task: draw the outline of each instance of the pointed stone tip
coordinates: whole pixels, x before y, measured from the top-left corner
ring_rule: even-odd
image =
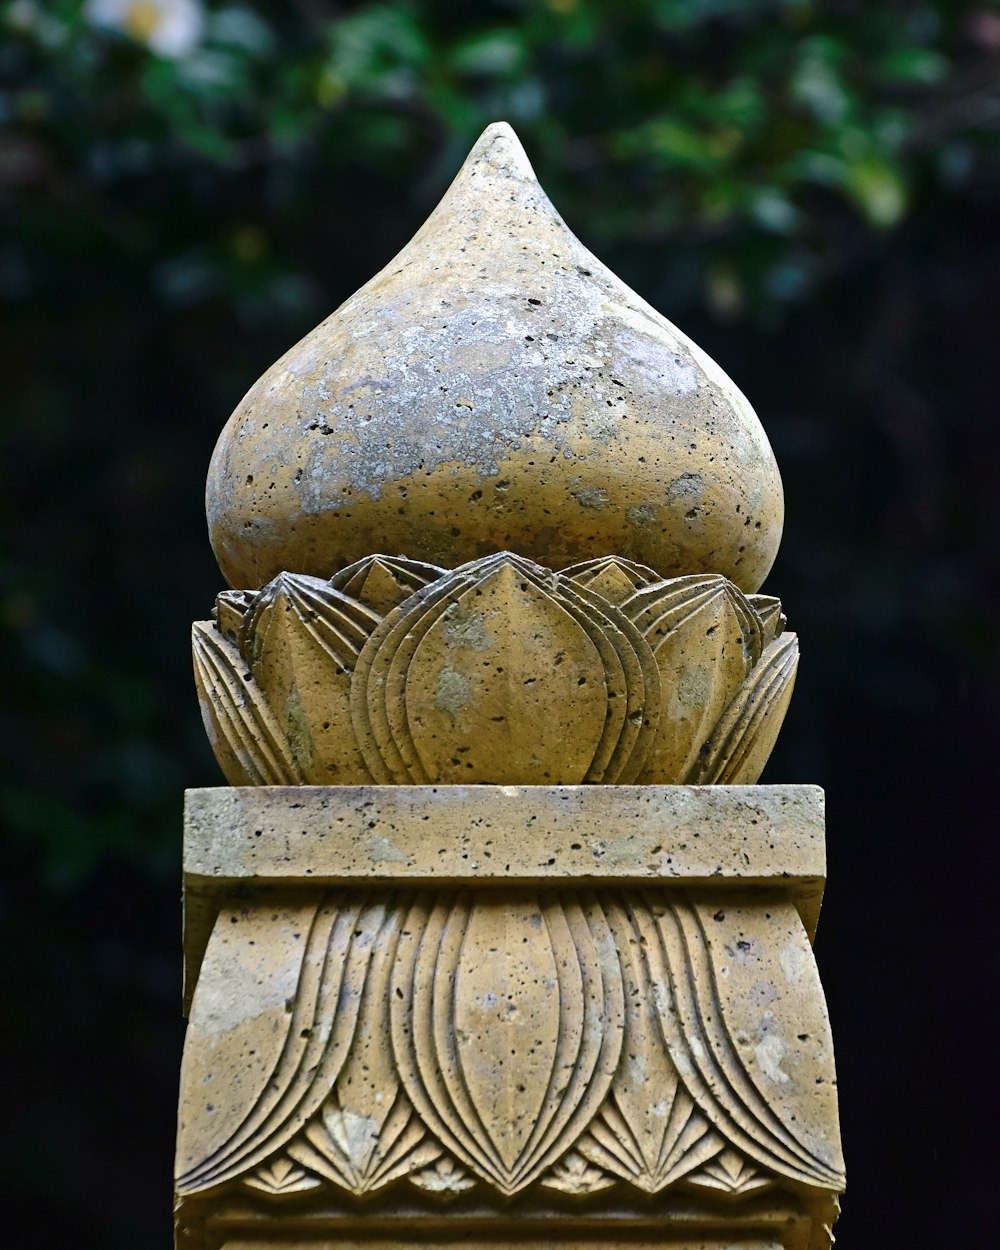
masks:
[[[486,128],[471,150],[465,163],[466,167],[482,164],[487,165],[493,172],[535,181],[535,175],[527,155],[513,128],[507,122],[499,121],[491,124]]]

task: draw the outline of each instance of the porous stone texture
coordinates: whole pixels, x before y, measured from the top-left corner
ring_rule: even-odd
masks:
[[[557,574],[512,553],[499,553],[451,571],[399,557],[369,556],[326,580],[284,572],[259,592],[224,592],[217,600],[215,621],[197,622],[192,630],[195,674],[206,728],[224,774],[235,785],[270,784],[447,783],[575,784],[580,783],[747,783],[757,780],[772,749],[790,700],[798,662],[798,639],[784,630],[778,599],[745,595],[717,573],[662,580],[651,569],[616,556],[584,562]]]
[[[783,504],[779,474],[764,431],[744,395],[706,354],[616,277],[574,237],[545,196],[513,131],[501,122],[485,131],[438,208],[398,256],[265,373],[239,405],[219,440],[208,477],[207,506],[212,543],[225,577],[236,588],[257,588],[284,570],[324,577],[374,550],[405,554],[449,567],[495,551],[510,550],[557,568],[604,551],[631,557],[665,577],[700,572],[721,573],[746,592],[758,589],[772,564],[781,536]]]
[[[223,884],[194,992],[183,1065],[177,1163],[180,1248],[253,1243],[255,1227],[292,1245],[350,1245],[362,1234],[404,1246],[428,1235],[473,1246],[530,1244],[547,1212],[544,1245],[638,1244],[654,1228],[658,1244],[706,1248],[771,1245],[807,1250],[825,1248],[842,1180],[832,1045],[810,941],[784,873],[815,882],[822,865],[822,796],[808,787],[615,787],[296,788],[193,792],[188,805],[188,872]],[[583,847],[597,868],[573,875]],[[446,873],[428,872],[443,851]]]
[[[487,129],[437,210],[398,257],[262,377],[234,414],[214,453],[206,498],[214,549],[232,587],[193,632],[195,675],[206,727],[231,789],[192,791],[187,802],[185,860],[186,1037],[177,1148],[177,1250],[630,1247],[634,1250],[829,1250],[843,1180],[832,1044],[812,947],[824,878],[822,794],[811,787],[754,787],[787,711],[799,655],[776,598],[757,593],[780,541],[783,496],[771,449],[747,401],[709,358],[616,278],[574,238],[542,192],[512,131],[502,123]]]
[[[246,899],[256,890],[368,885],[390,879],[397,885],[547,886],[563,881],[577,888],[611,882],[643,887],[667,884],[738,891],[763,887],[793,903],[811,940],[816,931],[825,877],[823,792],[815,786],[656,786],[608,787],[480,786],[240,787],[191,790],[186,795],[184,868],[187,1004],[220,906],[236,892]]]

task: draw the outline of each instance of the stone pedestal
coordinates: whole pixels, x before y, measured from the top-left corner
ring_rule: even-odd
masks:
[[[185,848],[186,949],[191,1008],[183,1070],[178,1156],[180,1250],[288,1247],[624,1245],[811,1249],[827,1245],[842,1179],[831,1038],[811,948],[824,878],[823,795],[811,786],[556,786],[239,787],[188,793]]]

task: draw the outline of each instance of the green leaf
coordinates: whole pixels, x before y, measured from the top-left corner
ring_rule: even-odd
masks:
[[[516,31],[500,29],[481,34],[460,42],[452,50],[449,58],[454,71],[465,74],[491,76],[509,75],[521,71],[526,63],[526,50],[523,39]]]
[[[871,223],[878,228],[886,229],[896,225],[905,213],[908,205],[907,188],[897,169],[874,157],[869,157],[847,165],[844,180],[845,189]]]
[[[886,81],[896,83],[931,85],[941,82],[947,77],[950,67],[949,59],[938,51],[928,48],[907,48],[893,51],[881,59],[878,67],[880,76]]]

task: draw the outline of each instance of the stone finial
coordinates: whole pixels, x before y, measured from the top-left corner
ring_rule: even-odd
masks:
[[[438,207],[397,257],[266,372],[242,401],[219,439],[208,478],[207,507],[212,543],[224,575],[235,588],[259,588],[283,571],[325,577],[376,550],[402,554],[449,567],[508,549],[554,569],[609,552],[649,565],[660,577],[719,572],[746,593],[757,590],[771,566],[781,537],[783,502],[779,473],[764,431],[745,397],[709,357],[616,277],[574,237],[544,194],[512,129],[500,122],[486,129]]]
[[[586,252],[550,206],[508,126],[488,129],[435,213],[395,261],[265,374],[231,419],[214,457],[207,494],[214,546],[231,584],[193,635],[196,680],[211,744],[232,788],[188,793],[184,938],[191,1017],[182,1069],[177,1162],[177,1250],[458,1245],[494,1248],[669,1245],[681,1250],[828,1250],[843,1179],[831,1037],[811,946],[824,876],[822,794],[808,787],[755,787],[790,700],[799,651],[776,598],[756,593],[781,537],[781,487],[767,440],[747,402],[710,360]]]

